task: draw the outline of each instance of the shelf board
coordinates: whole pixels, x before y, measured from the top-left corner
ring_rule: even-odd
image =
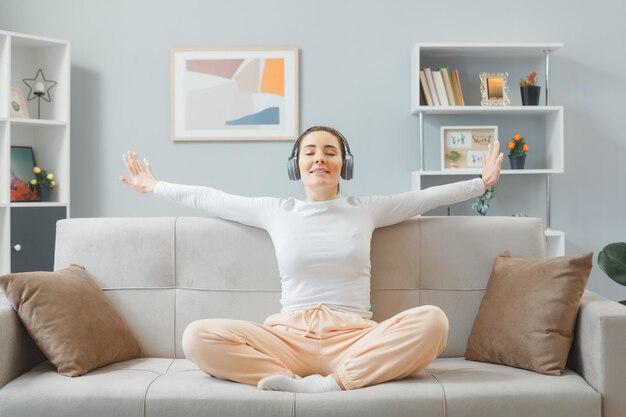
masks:
[[[479,55],[483,57],[533,56],[542,55],[544,50],[554,51],[563,47],[563,43],[419,43],[415,46],[420,48],[420,52],[433,56],[468,56],[475,57]]]
[[[13,46],[25,48],[43,48],[59,46],[65,46],[70,45],[68,41],[59,39],[44,37],[33,35],[21,33],[13,32],[4,32],[7,34],[11,35],[12,39]]]
[[[15,125],[32,126],[66,126],[68,122],[64,121],[53,120],[39,119],[33,119],[27,118],[21,119],[17,119],[13,118],[15,119],[11,119],[11,123]]]
[[[512,114],[544,114],[561,111],[563,107],[561,106],[419,106],[411,112],[415,115],[424,114],[439,114],[443,115],[466,114],[487,114],[491,113]]]
[[[422,176],[457,176],[462,175],[473,176],[482,174],[482,169],[452,169],[448,170],[430,170],[416,171],[416,173]],[[524,175],[547,174],[552,174],[563,173],[563,170],[551,169],[523,169],[519,170],[503,169],[501,171],[501,175]]]
[[[65,207],[69,204],[62,202],[12,202],[9,206],[13,208],[30,207]]]
[[[551,229],[549,229],[549,228],[545,230],[545,235],[548,237],[564,237],[564,232],[559,230]]]

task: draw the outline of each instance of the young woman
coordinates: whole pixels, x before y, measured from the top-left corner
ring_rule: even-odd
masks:
[[[144,168],[135,152],[122,155],[131,177],[120,177],[121,182],[140,192],[152,192],[157,197],[205,210],[211,215],[265,229],[269,233],[275,247],[281,281],[281,312],[270,316],[261,324],[242,320],[208,319],[194,321],[184,331],[182,343],[186,357],[206,373],[218,378],[256,385],[258,389],[300,392],[317,392],[354,389],[410,376],[422,370],[441,354],[447,344],[448,320],[441,308],[429,305],[412,308],[380,323],[370,320],[370,239],[375,228],[395,224],[439,206],[453,204],[478,196],[498,181],[503,157],[497,141],[490,146],[488,154],[483,156],[482,178],[387,196],[339,197],[339,179],[351,179],[353,162],[348,143],[338,131],[329,127],[315,126],[307,130],[296,140],[288,168],[290,179],[303,181],[307,200],[272,198],[250,198],[230,194],[208,187],[180,185],[157,181],[147,160]]]

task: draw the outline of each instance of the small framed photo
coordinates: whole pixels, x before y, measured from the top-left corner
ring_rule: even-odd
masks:
[[[10,97],[11,117],[18,118],[29,118],[28,110],[24,98],[23,93],[21,88],[15,87],[11,88]]]
[[[295,140],[298,136],[299,124],[299,92],[298,48],[265,47],[261,48],[217,48],[171,49],[171,136],[173,141],[204,141]]]
[[[29,146],[11,146],[11,156],[10,196],[12,202],[39,201],[39,196],[37,192],[29,189],[28,185],[30,180],[34,177],[33,168],[36,166],[34,157],[33,148]]]
[[[441,164],[442,170],[469,169],[478,169],[482,168],[482,154],[487,152],[489,144],[497,142],[497,126],[440,126],[441,140]]]
[[[509,86],[508,85],[508,73],[490,73],[480,72],[481,86],[481,98],[482,96],[481,105],[484,106],[506,106],[510,105],[510,101],[508,97]]]

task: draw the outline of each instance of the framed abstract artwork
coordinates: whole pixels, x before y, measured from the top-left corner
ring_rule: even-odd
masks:
[[[298,48],[199,48],[195,49],[171,49],[171,136],[174,141],[228,141],[251,140],[294,140],[298,137],[299,121],[299,95]]]

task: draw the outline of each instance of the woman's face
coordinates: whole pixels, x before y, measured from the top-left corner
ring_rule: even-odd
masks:
[[[330,191],[336,192],[340,178],[343,161],[339,139],[331,133],[326,131],[313,131],[305,136],[302,140],[300,146],[298,161],[301,178],[305,186],[315,190],[320,191],[326,188]]]

